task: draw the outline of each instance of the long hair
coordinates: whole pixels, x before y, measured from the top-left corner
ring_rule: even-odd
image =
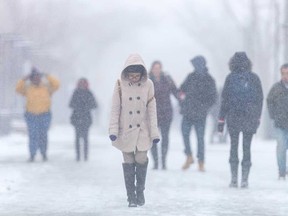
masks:
[[[80,78],[77,83],[77,88],[80,89],[89,89],[89,83],[87,79],[85,78]]]
[[[155,61],[151,64],[150,71],[148,72],[152,73],[152,68],[153,70],[154,66],[158,64],[158,66],[159,64],[162,69],[162,65],[161,61],[157,60]]]

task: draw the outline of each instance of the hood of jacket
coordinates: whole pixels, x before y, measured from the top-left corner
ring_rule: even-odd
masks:
[[[245,52],[236,52],[232,57],[229,62],[229,67],[231,72],[241,73],[246,72],[250,72],[252,69],[252,64],[250,60],[247,56]]]
[[[121,75],[121,80],[124,81],[128,81],[128,82],[130,81],[126,78],[125,69],[130,66],[134,65],[138,65],[143,66],[144,70],[144,72],[140,81],[141,82],[146,82],[148,78],[147,71],[147,69],[146,68],[143,60],[139,54],[131,54],[126,61],[123,69]]]

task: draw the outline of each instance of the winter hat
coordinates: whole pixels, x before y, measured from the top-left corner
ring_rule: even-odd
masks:
[[[250,61],[245,52],[236,52],[229,62],[229,66],[231,71],[240,71],[238,72],[245,71],[250,71],[252,67],[251,61]]]
[[[30,78],[31,81],[33,79],[37,76],[41,76],[41,74],[37,68],[33,67],[31,71]]]
[[[204,57],[199,55],[199,56],[194,57],[191,61],[192,64],[196,70],[199,69],[205,68],[206,66],[206,61]]]

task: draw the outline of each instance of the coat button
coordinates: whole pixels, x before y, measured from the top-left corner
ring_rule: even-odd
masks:
[[[132,125],[129,125],[129,128],[132,128]]]
[[[129,113],[131,116],[133,112],[131,111]]]
[[[140,97],[138,95],[137,99],[140,100]]]
[[[138,86],[141,86],[141,83],[139,83]]]
[[[138,109],[137,114],[140,114],[140,111]]]
[[[132,97],[129,97],[130,102],[132,99]]]
[[[140,124],[137,124],[137,127],[140,127]]]

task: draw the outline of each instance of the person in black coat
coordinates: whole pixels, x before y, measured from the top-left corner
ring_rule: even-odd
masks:
[[[157,114],[158,126],[161,132],[162,139],[161,143],[162,163],[162,169],[166,169],[166,159],[168,150],[169,140],[169,133],[171,122],[172,122],[173,112],[170,95],[173,94],[178,101],[178,90],[174,82],[170,76],[165,74],[162,70],[162,64],[159,60],[152,63],[150,74],[149,73],[149,78],[153,81],[154,85],[156,102],[157,102]],[[151,150],[154,161],[154,169],[158,169],[158,151],[157,144],[153,144]]]
[[[202,56],[197,56],[191,60],[191,62],[195,69],[194,73],[190,73],[180,88],[181,93],[180,94],[183,99],[181,103],[181,112],[183,116],[182,127],[182,133],[184,141],[185,147],[185,153],[187,157],[186,161],[182,168],[185,170],[189,168],[194,161],[190,144],[190,135],[192,126],[194,125],[196,132],[198,144],[198,149],[197,155],[199,166],[199,171],[204,171],[204,163],[205,159],[204,154],[205,148],[204,139],[206,123],[206,118],[209,110],[216,101],[217,93],[215,81],[212,77],[208,72],[206,65],[206,59]]]
[[[73,112],[71,118],[71,122],[74,127],[75,127],[76,141],[76,157],[77,161],[79,161],[81,157],[80,152],[80,139],[82,138],[84,142],[84,160],[88,160],[89,145],[88,140],[88,135],[89,129],[92,124],[92,121],[91,110],[97,108],[97,103],[94,96],[90,90],[89,89],[89,85],[87,79],[83,78],[81,78],[78,82],[76,90],[74,92],[69,106],[73,109]]]
[[[245,52],[236,52],[229,62],[229,65],[231,72],[227,77],[224,86],[221,98],[222,99],[219,117],[218,131],[223,132],[224,123],[226,119],[231,141],[230,159],[229,159],[232,177],[230,187],[238,187],[238,163],[239,165],[238,153],[239,135],[241,131],[243,134],[243,150],[242,171],[241,187],[244,188],[248,187],[248,178],[251,165],[251,145],[253,134],[255,134],[259,125],[262,110],[263,100],[263,95],[261,82],[258,76],[252,72],[252,64]]]
[[[279,179],[285,180],[286,172],[286,154],[288,147],[288,64],[281,65],[281,72],[282,80],[274,84],[269,93],[267,99],[267,104],[270,117],[274,120],[274,124],[276,128],[277,148],[277,158],[279,173]]]

